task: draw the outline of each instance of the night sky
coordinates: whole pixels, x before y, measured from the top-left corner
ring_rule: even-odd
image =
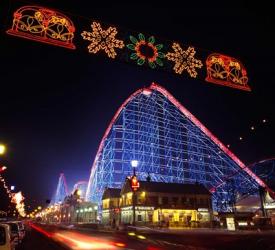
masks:
[[[270,157],[275,155],[274,130],[275,115],[274,84],[275,51],[274,44],[274,18],[271,6],[263,6],[249,2],[227,3],[202,5],[198,3],[179,7],[175,4],[165,6],[159,2],[154,3],[125,5],[116,1],[106,6],[88,4],[92,1],[49,1],[34,1],[45,7],[53,7],[61,12],[98,20],[118,26],[147,33],[167,39],[179,41],[184,44],[230,55],[240,60],[246,67],[252,92],[247,92],[187,78],[165,72],[115,61],[103,56],[92,55],[7,35],[5,31],[10,28],[12,16],[9,12],[9,1],[1,1],[0,8],[0,57],[1,61],[0,74],[0,122],[0,142],[4,143],[8,149],[5,156],[1,156],[0,163],[7,166],[8,170],[4,175],[8,182],[24,193],[27,205],[45,204],[45,200],[51,198],[55,190],[60,172],[64,172],[70,189],[78,180],[88,180],[91,168],[98,146],[106,128],[118,108],[129,95],[139,88],[150,85],[153,81],[163,86],[173,95],[215,135],[226,145],[230,143],[230,149],[246,164]],[[0,186],[0,209],[5,197]],[[255,126],[255,131],[250,130],[251,125]],[[244,140],[239,142],[239,136],[243,136]],[[262,119],[267,119],[267,123],[263,124]]]

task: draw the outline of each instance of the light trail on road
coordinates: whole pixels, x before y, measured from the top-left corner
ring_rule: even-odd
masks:
[[[77,250],[108,249],[120,249],[125,246],[125,244],[121,242],[114,242],[89,236],[74,232],[69,232],[63,231],[65,232],[59,232],[54,234],[53,239],[54,239],[64,244],[68,247],[73,250]]]

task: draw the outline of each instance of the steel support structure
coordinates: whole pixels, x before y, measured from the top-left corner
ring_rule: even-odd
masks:
[[[57,204],[63,202],[65,197],[68,195],[68,188],[66,182],[65,176],[62,172],[59,177],[58,182],[57,188],[53,198],[51,202],[52,206],[53,204]]]
[[[100,204],[103,191],[107,187],[120,188],[124,182],[126,177],[132,175],[131,160],[138,160],[137,175],[139,180],[145,180],[149,173],[153,181],[163,182],[192,183],[198,182],[204,184],[213,194],[213,205],[215,209],[225,211],[233,210],[230,202],[233,188],[234,188],[234,197],[238,198],[257,189],[259,185],[264,186],[266,184],[254,174],[226,147],[163,87],[153,83],[150,87],[138,90],[124,102],[115,115],[105,133],[101,142],[92,167],[86,195],[86,199]]]

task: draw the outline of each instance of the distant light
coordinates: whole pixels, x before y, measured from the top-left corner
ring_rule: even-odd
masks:
[[[3,171],[7,169],[7,167],[6,166],[2,166],[1,168],[0,166],[0,171]]]
[[[133,167],[137,167],[138,165],[138,161],[136,160],[132,160],[131,163],[132,168]]]
[[[4,154],[6,150],[6,149],[5,145],[1,144],[0,145],[0,154]]]
[[[152,92],[152,91],[148,89],[144,89],[142,93],[147,96],[150,96]]]
[[[116,242],[115,245],[121,247],[125,247],[126,245],[125,244],[120,242]]]
[[[253,126],[251,126],[251,130],[254,130],[256,128]]]
[[[239,137],[239,140],[243,140],[243,138],[241,137]]]
[[[230,148],[230,144],[228,144],[227,147]]]
[[[98,208],[98,206],[94,206],[94,209],[97,210]]]
[[[15,190],[15,186],[12,185],[10,189],[12,190],[10,191],[14,191]]]
[[[146,237],[142,235],[138,235],[136,236],[140,239],[146,239]]]
[[[77,191],[77,195],[80,196],[81,196],[81,192],[82,194],[81,190],[78,189]]]

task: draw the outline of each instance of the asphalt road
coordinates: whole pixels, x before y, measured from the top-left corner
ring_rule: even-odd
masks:
[[[55,227],[49,227],[41,225],[36,225],[37,227],[28,231],[26,237],[21,245],[16,249],[21,250],[59,250],[70,249],[74,250],[105,249],[121,249],[154,250],[174,249],[195,250],[275,250],[275,231],[271,232],[230,232],[207,230],[190,230],[170,232],[147,231],[109,232],[101,232],[93,230],[69,230],[59,229]]]
[[[57,244],[56,243],[40,233],[34,230],[27,229],[26,235],[23,241],[16,249],[17,250],[65,250],[65,248]]]

